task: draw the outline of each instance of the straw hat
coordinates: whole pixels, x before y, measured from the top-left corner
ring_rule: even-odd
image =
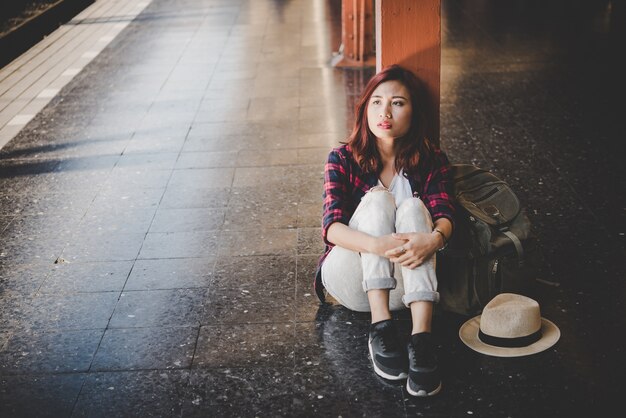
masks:
[[[509,293],[502,293],[493,298],[484,308],[481,315],[476,316],[463,324],[459,331],[460,339],[470,348],[480,353],[498,357],[516,357],[530,355],[546,350],[555,344],[560,339],[560,331],[556,325],[550,321],[541,317],[539,305],[535,300],[525,296]]]

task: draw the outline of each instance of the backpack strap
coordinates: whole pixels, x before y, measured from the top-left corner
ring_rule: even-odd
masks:
[[[523,246],[520,240],[514,233],[509,230],[501,230],[501,232],[509,238],[513,243],[515,247],[518,257],[518,262],[520,267],[522,267],[524,263],[524,251]]]

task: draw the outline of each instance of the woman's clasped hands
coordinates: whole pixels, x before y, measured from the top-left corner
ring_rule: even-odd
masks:
[[[388,258],[392,261],[410,269],[414,269],[422,264],[426,261],[437,251],[439,244],[437,236],[430,233],[410,232],[412,233],[394,233],[377,237],[377,251],[373,251],[377,254]]]

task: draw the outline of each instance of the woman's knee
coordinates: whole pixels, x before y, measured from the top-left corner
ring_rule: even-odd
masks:
[[[395,226],[396,212],[395,201],[393,196],[385,187],[374,187],[367,192],[359,204],[351,221],[350,226],[363,232],[384,234],[393,232]]]
[[[429,231],[432,227],[432,219],[430,213],[420,198],[411,198],[403,201],[397,211],[396,225],[399,232],[409,232],[411,229],[414,233],[422,230]]]
[[[386,188],[382,186],[375,186],[367,191],[361,201],[373,206],[377,206],[383,209],[393,211],[395,212],[396,209],[395,204],[395,200],[392,193]]]
[[[409,212],[414,213],[418,213],[421,215],[425,214],[429,214],[428,210],[422,200],[413,196],[412,198],[408,198],[403,201],[400,205],[398,209],[398,214],[401,214]]]

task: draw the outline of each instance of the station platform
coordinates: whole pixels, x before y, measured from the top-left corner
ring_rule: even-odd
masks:
[[[345,140],[351,128],[354,102],[374,70],[333,68],[330,62],[341,41],[340,0],[96,0],[91,6],[0,71],[0,416],[13,417],[373,416],[396,417],[545,417],[612,416],[624,389],[625,276],[626,186],[623,145],[624,3],[616,1],[518,2],[442,0],[441,145],[453,162],[478,164],[506,180],[517,192],[535,228],[545,262],[538,280],[541,314],[559,326],[562,339],[551,349],[532,356],[506,359],[485,356],[469,350],[458,338],[459,326],[468,318],[440,311],[434,325],[444,376],[442,393],[429,400],[412,398],[402,385],[391,385],[376,378],[367,355],[368,314],[351,312],[336,304],[319,304],[312,286],[315,267],[323,249],[320,230],[324,163],[329,150]],[[406,314],[395,319],[408,328]]]

